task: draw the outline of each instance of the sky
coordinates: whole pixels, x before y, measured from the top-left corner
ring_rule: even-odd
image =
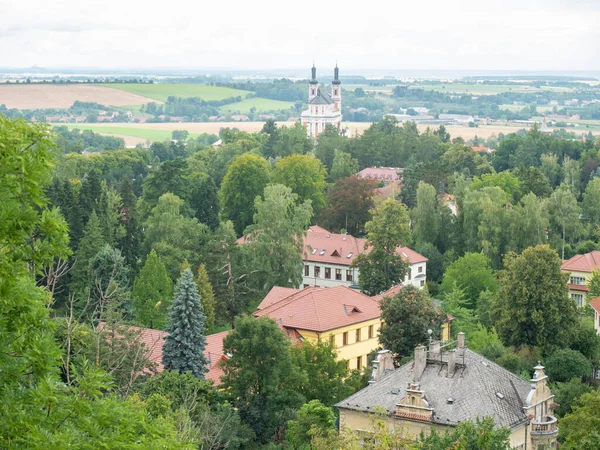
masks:
[[[419,0],[369,1],[339,0],[335,1],[207,0],[101,0],[0,0],[0,67],[156,68],[232,69],[251,70],[296,69],[313,65],[329,69],[338,61],[341,68],[359,70],[397,69],[500,70],[582,70],[599,71],[600,65],[600,0]]]

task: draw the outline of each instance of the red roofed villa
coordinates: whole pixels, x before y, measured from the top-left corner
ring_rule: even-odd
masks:
[[[402,179],[403,168],[381,167],[370,167],[362,170],[355,175],[359,178],[368,178],[377,180],[382,181],[386,184],[395,181],[401,181]]]
[[[586,285],[591,276],[593,271],[600,269],[600,251],[594,251],[584,254],[576,255],[569,259],[563,262],[561,268],[562,272],[570,274],[569,284],[570,295],[580,307],[585,306],[585,299],[588,289]]]

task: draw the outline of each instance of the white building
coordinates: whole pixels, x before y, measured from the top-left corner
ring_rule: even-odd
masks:
[[[303,287],[315,286],[322,287],[346,286],[358,290],[359,269],[350,266],[358,255],[364,252],[365,240],[346,235],[332,233],[318,226],[310,226],[303,243],[303,259],[304,263],[303,282]],[[412,285],[418,287],[424,287],[426,280],[426,268],[427,258],[406,247],[399,247],[397,250],[410,265],[406,276],[403,285]]]
[[[330,125],[339,129],[341,124],[342,117],[341,110],[341,83],[339,79],[339,70],[336,64],[334,71],[334,78],[332,82],[331,94],[325,92],[320,89],[316,76],[316,69],[313,64],[312,71],[312,77],[309,84],[308,109],[302,112],[300,120],[302,125],[306,126],[308,136],[316,139],[320,133],[324,131],[326,126]]]

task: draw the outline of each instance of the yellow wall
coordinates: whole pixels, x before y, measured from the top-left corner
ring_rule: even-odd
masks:
[[[566,271],[561,271],[564,273],[570,274],[570,277],[580,277],[585,278],[585,280],[586,286],[591,276],[591,272]],[[571,297],[575,294],[582,294],[583,296],[583,307],[587,304],[586,300],[586,296],[587,292],[585,291],[570,289],[569,294],[570,298]],[[571,284],[569,280],[568,282],[570,284]]]
[[[313,342],[319,339],[329,339],[333,336],[335,347],[338,353],[338,358],[343,359],[348,361],[348,366],[350,370],[358,368],[357,359],[361,357],[360,368],[361,369],[368,365],[367,356],[373,351],[377,349],[379,344],[378,337],[379,330],[381,326],[381,320],[377,318],[371,320],[351,325],[320,333],[320,334],[313,331],[297,329],[297,331],[306,339]],[[360,341],[356,341],[356,330],[360,328]],[[347,345],[343,345],[343,334],[347,332]],[[369,326],[372,326],[372,337],[369,339]]]

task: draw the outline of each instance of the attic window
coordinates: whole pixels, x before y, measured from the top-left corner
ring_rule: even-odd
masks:
[[[500,399],[504,399],[504,395],[501,393],[500,392],[496,392],[496,396]]]
[[[351,251],[347,256],[348,259],[352,257],[353,255],[353,254]]]
[[[323,255],[326,253],[326,249],[324,249],[318,254],[322,256]]]
[[[315,248],[315,249],[312,250],[312,255],[317,254],[315,253],[319,250]]]
[[[338,257],[340,257],[340,253],[336,250],[335,249],[331,256]]]
[[[356,313],[360,313],[361,311],[360,309],[353,305],[344,305],[345,310],[347,315],[350,315]]]
[[[452,404],[454,403],[454,399],[451,397],[447,399],[447,404]]]

